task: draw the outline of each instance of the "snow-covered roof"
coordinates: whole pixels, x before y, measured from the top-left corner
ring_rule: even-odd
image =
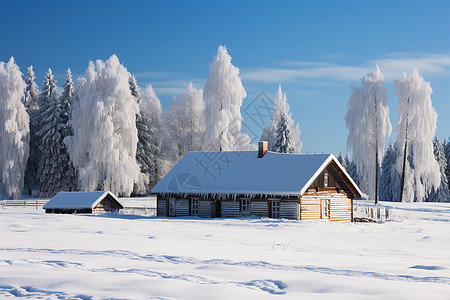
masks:
[[[322,171],[330,164],[333,160],[349,180],[355,190],[360,194],[360,190],[335,157],[331,154],[290,154],[267,152],[262,158],[258,158],[258,151],[223,151],[221,152],[188,152],[153,189],[151,193],[170,194],[198,194],[255,195],[302,195]]]
[[[42,207],[45,209],[80,209],[93,208],[108,195],[109,195],[121,205],[116,196],[112,192],[108,191],[96,191],[92,192],[60,192],[56,195],[48,202]]]

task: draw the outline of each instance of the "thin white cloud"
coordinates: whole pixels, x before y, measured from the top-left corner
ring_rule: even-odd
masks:
[[[287,68],[264,68],[242,69],[242,76],[244,80],[256,82],[271,83],[276,83],[291,82],[301,80],[321,80],[325,82],[334,81],[359,80],[362,76],[370,71],[376,63],[378,64],[384,75],[386,80],[392,80],[401,76],[403,72],[410,72],[416,68],[423,76],[431,76],[439,74],[450,74],[450,54],[430,55],[391,53],[385,58],[371,60],[360,66],[351,66],[332,64],[325,62],[285,61],[280,64]]]
[[[187,88],[190,82],[193,82],[194,87],[198,89],[202,89],[204,84],[204,79],[200,78],[194,78],[190,79],[173,79],[153,81],[151,83],[157,95],[163,95],[178,96],[184,92]]]
[[[430,76],[442,74],[450,74],[450,55],[432,55],[417,57],[407,56],[399,57],[400,54],[396,54],[397,57],[392,58],[388,58],[376,60],[371,61],[372,64],[378,64],[386,79],[392,80],[401,76],[403,72],[410,73],[413,69],[417,69],[422,75],[426,76]]]
[[[292,82],[301,79],[315,79],[352,80],[360,78],[364,74],[368,72],[371,68],[363,67],[359,67],[335,65],[330,65],[330,66],[293,69],[293,68],[288,69],[278,68],[260,68],[243,70],[242,75],[243,80],[270,83]]]
[[[141,78],[167,78],[179,75],[179,74],[168,72],[139,72],[134,74],[138,79]]]

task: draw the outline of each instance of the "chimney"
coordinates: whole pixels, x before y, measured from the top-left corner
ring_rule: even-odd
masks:
[[[262,158],[266,153],[268,150],[268,142],[266,141],[259,141],[258,144],[258,158]]]

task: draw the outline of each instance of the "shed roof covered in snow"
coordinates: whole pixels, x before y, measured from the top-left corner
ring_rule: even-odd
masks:
[[[302,195],[327,166],[331,163],[339,168],[340,173],[345,177],[353,193],[360,197],[361,192],[357,186],[333,154],[291,154],[267,152],[262,158],[258,158],[258,151],[223,151],[221,152],[188,152],[153,189],[151,193],[168,194],[212,194],[247,195]]]
[[[92,209],[96,207],[103,199],[107,198],[115,200],[121,209],[124,206],[119,202],[117,198],[112,192],[108,191],[95,191],[93,192],[60,192],[42,207],[45,209]]]

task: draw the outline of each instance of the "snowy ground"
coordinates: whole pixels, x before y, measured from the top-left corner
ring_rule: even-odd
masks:
[[[93,298],[136,299],[231,299],[300,298],[319,299],[450,299],[450,204],[435,204],[393,204],[393,220],[381,224],[357,223],[303,222],[253,219],[222,219],[210,220],[194,218],[175,219],[123,216],[111,214],[103,216],[73,215],[46,215],[42,211],[29,208],[0,208],[0,298],[17,297],[32,299],[89,299]]]

